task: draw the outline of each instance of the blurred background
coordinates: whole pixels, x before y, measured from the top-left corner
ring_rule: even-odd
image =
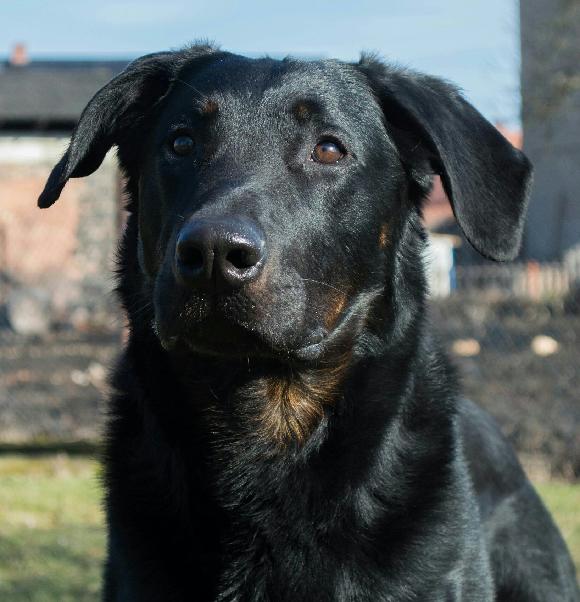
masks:
[[[428,257],[432,319],[462,375],[465,393],[494,413],[555,516],[580,565],[580,201],[580,0],[420,0],[410,3],[381,0],[272,3],[265,0],[113,1],[86,4],[71,0],[25,1],[0,6],[0,599],[14,601],[97,600],[104,543],[96,453],[102,425],[107,372],[122,343],[123,319],[112,293],[115,244],[124,222],[122,183],[113,152],[95,175],[71,182],[53,209],[40,213],[35,202],[51,168],[60,157],[83,107],[95,92],[140,54],[179,47],[196,39],[213,39],[227,50],[254,56],[357,59],[361,50],[372,50],[399,64],[445,77],[459,85],[472,103],[516,146],[524,149],[536,166],[536,178],[522,252],[513,264],[495,264],[479,257],[462,237],[438,179],[423,213],[431,243]]]

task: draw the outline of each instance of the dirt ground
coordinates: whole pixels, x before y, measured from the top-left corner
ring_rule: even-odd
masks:
[[[495,301],[487,299],[451,298],[432,304],[432,320],[460,374],[465,394],[489,410],[498,420],[504,432],[515,446],[530,470],[570,479],[580,479],[580,314],[567,311],[558,303],[535,303],[519,301]],[[542,339],[550,341],[554,347],[543,348],[537,344]],[[472,349],[464,343],[463,350],[457,342],[471,342]]]
[[[580,479],[580,371],[578,367],[580,352],[580,315],[568,312],[557,304],[456,297],[432,302],[431,319],[461,375],[465,394],[491,411],[530,469],[538,478],[555,476],[570,479]],[[54,333],[43,339],[26,339],[4,329],[0,331],[0,445],[81,441],[97,442],[100,436],[107,386],[107,373],[121,347],[119,333],[95,334],[80,334],[73,331]],[[548,337],[553,347],[547,355],[539,355],[533,347],[536,337]]]
[[[55,333],[41,339],[28,339],[3,330],[0,334],[0,444],[17,444],[83,441],[96,442],[100,436],[107,386],[108,372],[120,347],[120,336],[116,333],[89,335],[72,331]]]

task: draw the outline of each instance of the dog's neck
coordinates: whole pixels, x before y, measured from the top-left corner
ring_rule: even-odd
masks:
[[[307,555],[301,561],[321,564],[330,570],[336,551],[381,547],[386,563],[398,566],[418,544],[415,526],[430,520],[437,525],[443,516],[453,515],[452,531],[458,533],[465,521],[458,508],[442,508],[448,499],[459,499],[459,493],[449,489],[461,480],[453,477],[456,443],[449,389],[441,390],[448,380],[445,364],[428,341],[369,359],[351,358],[342,368],[292,371],[264,362],[224,362],[184,356],[176,358],[163,350],[154,336],[143,331],[132,333],[117,374],[108,435],[108,480],[118,497],[120,489],[129,500],[145,500],[148,516],[158,517],[164,531],[171,526],[170,536],[187,542],[187,549],[211,568],[208,578],[211,588],[226,590],[244,583],[249,571],[272,558],[283,558],[287,549]],[[298,403],[292,396],[305,392],[313,395],[312,389],[325,391],[322,414],[301,421],[299,429],[277,407],[275,424],[283,424],[283,446],[262,411],[267,403]],[[424,546],[424,563],[434,562],[428,546]],[[123,521],[131,521],[132,507],[126,507]],[[299,434],[303,440],[287,439],[288,430]],[[288,577],[280,567],[281,579]],[[187,382],[178,378],[187,373]],[[368,533],[377,534],[369,542]]]
[[[176,367],[176,374],[185,375],[180,377],[190,403],[206,413],[221,421],[223,428],[247,441],[258,440],[265,446],[277,451],[290,447],[300,447],[304,445],[324,420],[326,414],[339,402],[349,378],[350,366],[350,354],[345,354],[315,366],[284,364],[252,358],[242,360],[216,361],[188,356],[171,358],[170,363]],[[205,377],[201,381],[196,375],[201,370]]]
[[[365,361],[363,366],[350,352],[335,356],[315,365],[282,364],[258,359],[219,360],[187,354],[172,354],[163,350],[155,338],[138,334],[128,344],[127,355],[142,365],[135,373],[150,376],[148,383],[143,383],[154,415],[163,423],[187,425],[212,446],[215,439],[221,447],[226,442],[233,449],[253,446],[261,457],[306,456],[311,449],[318,449],[339,434],[345,440],[356,438],[357,432],[378,440],[384,433],[373,433],[380,427],[387,428],[397,414],[403,412],[410,416],[423,397],[433,396],[429,383],[436,378],[429,374],[430,367],[417,367],[415,345],[408,345],[414,352],[402,349]],[[444,378],[453,388],[453,380],[444,361],[436,373],[445,372]]]

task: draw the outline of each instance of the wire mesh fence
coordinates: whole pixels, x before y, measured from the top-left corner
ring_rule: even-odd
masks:
[[[578,366],[580,355],[580,251],[579,247],[569,250],[561,262],[540,263],[533,261],[511,264],[491,264],[455,267],[449,277],[453,283],[448,296],[434,296],[431,305],[431,317],[448,352],[458,367],[465,394],[487,408],[499,421],[503,430],[515,445],[529,470],[537,472],[537,476],[580,477],[580,373]]]
[[[504,432],[513,442],[530,469],[547,476],[580,478],[580,373],[578,366],[580,339],[580,306],[577,296],[555,298],[536,301],[521,297],[499,296],[493,288],[489,293],[478,291],[459,291],[448,298],[434,300],[432,304],[432,319],[448,352],[458,367],[465,394],[488,409],[499,421]]]

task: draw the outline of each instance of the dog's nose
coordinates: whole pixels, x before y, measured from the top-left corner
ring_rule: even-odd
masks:
[[[217,291],[237,288],[257,278],[263,266],[265,257],[265,239],[258,225],[243,218],[231,218],[213,219],[203,218],[190,220],[182,228],[177,240],[175,256],[175,274],[182,284],[196,288]]]

